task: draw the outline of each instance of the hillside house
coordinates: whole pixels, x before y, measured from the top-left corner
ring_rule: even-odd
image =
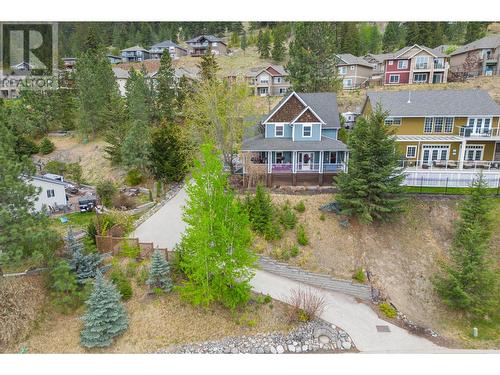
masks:
[[[171,59],[174,60],[178,59],[183,56],[187,56],[188,52],[185,48],[180,47],[179,45],[175,43],[170,40],[166,40],[159,43],[153,45],[150,50],[150,55],[151,59],[161,59],[162,55],[166,50],[170,55]]]
[[[491,35],[472,42],[459,48],[450,54],[450,71],[454,74],[463,74],[467,77],[482,75],[487,76],[500,75],[500,35]]]
[[[222,39],[217,37],[213,35],[202,35],[186,41],[189,47],[189,54],[194,57],[201,56],[207,53],[209,47],[214,55],[223,55],[227,54],[228,49],[226,43]]]
[[[37,197],[34,203],[34,208],[36,212],[40,212],[44,208],[50,211],[59,208],[67,206],[68,202],[65,189],[67,184],[61,181],[40,176],[32,176],[27,182],[39,189]]]
[[[340,123],[336,97],[335,93],[301,93],[291,92],[266,116],[254,134],[246,136],[241,147],[244,179],[248,185],[253,185],[259,180],[264,180],[268,186],[283,185],[314,185],[331,184],[333,176],[345,170],[348,156],[347,146],[337,139]]]
[[[467,186],[480,170],[484,173],[492,186],[498,184],[500,177],[500,108],[485,91],[477,89],[470,90],[427,90],[405,91],[369,91],[362,111],[363,115],[369,114],[378,103],[390,115],[384,121],[394,129],[396,139],[402,158],[402,165],[408,174],[407,184],[422,184],[442,186],[446,180],[449,187],[453,181],[456,186]]]
[[[279,65],[271,65],[251,70],[245,75],[253,91],[254,95],[261,96],[282,96],[288,93],[291,87],[291,84],[288,79],[289,74],[285,70],[283,66]]]
[[[337,63],[338,75],[342,82],[343,89],[355,89],[367,86],[373,72],[373,66],[361,57],[357,57],[351,54],[337,54]]]
[[[150,55],[149,51],[140,46],[137,45],[132,47],[121,50],[121,56],[122,62],[138,62],[150,59]]]

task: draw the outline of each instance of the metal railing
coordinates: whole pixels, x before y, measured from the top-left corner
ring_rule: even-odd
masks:
[[[455,170],[460,169],[460,164],[458,160],[444,160],[424,161],[402,160],[400,166],[406,170]],[[500,170],[500,161],[479,161],[467,160],[463,162],[463,169],[472,170],[476,170],[480,169],[485,170]]]
[[[472,127],[468,127],[467,126],[463,127],[459,127],[459,135],[463,137],[484,137],[499,136],[500,134],[500,129],[496,128],[492,129],[493,128],[481,129],[477,130]]]
[[[323,166],[323,172],[338,172],[345,171],[345,164],[343,163],[324,163]]]

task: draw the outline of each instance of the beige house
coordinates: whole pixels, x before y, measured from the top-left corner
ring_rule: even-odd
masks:
[[[450,54],[450,70],[453,75],[464,76],[468,77],[473,76],[483,75],[487,76],[500,75],[500,35],[492,35],[472,42],[459,48]]]
[[[279,65],[269,65],[269,66],[253,69],[245,74],[245,78],[248,80],[249,84],[253,91],[254,95],[261,96],[283,96],[289,92],[291,85],[288,79],[289,74],[288,74],[283,66]]]
[[[360,57],[357,57],[351,54],[339,54],[337,55],[338,63],[337,61],[338,76],[342,79],[343,89],[354,89],[366,86],[371,78],[373,71],[373,66],[364,59]]]

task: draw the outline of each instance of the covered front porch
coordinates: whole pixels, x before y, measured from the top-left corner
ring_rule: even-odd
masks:
[[[259,168],[263,173],[275,174],[284,173],[338,173],[346,170],[348,154],[344,151],[256,151],[252,152],[243,152],[243,173],[245,174]]]

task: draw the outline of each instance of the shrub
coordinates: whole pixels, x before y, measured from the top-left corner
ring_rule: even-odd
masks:
[[[24,136],[19,136],[17,141],[16,144],[16,150],[18,154],[22,155],[31,156],[40,152],[39,147],[33,140]]]
[[[247,209],[252,229],[263,235],[270,230],[270,226],[273,225],[273,221],[275,214],[275,209],[271,201],[270,195],[264,187],[260,184],[256,188],[256,193],[254,197],[247,196],[244,205]],[[273,229],[271,232],[275,232]]]
[[[299,225],[297,228],[297,240],[300,246],[305,246],[309,244],[309,239],[304,226],[303,225]]]
[[[122,245],[122,248],[120,252],[120,255],[128,258],[135,259],[139,257],[140,253],[140,248],[135,246],[131,246],[128,242],[129,241],[124,241]]]
[[[264,296],[264,303],[267,304],[272,302],[272,299],[270,295],[268,294]]]
[[[142,266],[139,271],[136,278],[136,281],[138,285],[143,286],[145,285],[148,279],[149,275],[149,271],[147,267],[143,266]]]
[[[291,294],[288,300],[288,304],[292,306],[289,312],[289,320],[292,322],[297,320],[301,322],[309,321],[320,316],[322,313],[326,305],[324,298],[316,293],[310,288],[304,290],[304,289],[299,288],[291,290]]]
[[[305,202],[301,201],[295,205],[294,208],[297,212],[301,213],[305,212],[306,208],[304,203]]]
[[[80,306],[83,302],[78,287],[77,278],[67,261],[59,261],[51,271],[50,276],[51,283],[50,288],[52,290],[53,304],[58,311],[64,314],[68,314]]]
[[[280,211],[280,215],[279,219],[281,224],[287,229],[293,229],[295,226],[297,222],[297,218],[295,214],[290,207],[290,206],[288,202],[286,202]]]
[[[319,218],[321,221],[325,221],[326,218],[324,213],[321,213],[319,217]]]
[[[274,221],[271,221],[264,232],[264,238],[268,241],[280,240],[282,237],[282,231],[278,223]]]
[[[143,183],[143,177],[140,171],[136,169],[133,169],[129,171],[128,172],[125,179],[126,184],[130,186],[134,186],[139,185],[142,181]]]
[[[74,182],[78,184],[82,184],[82,168],[80,164],[76,162],[75,163],[71,163],[66,165],[66,174],[69,179]]]
[[[352,277],[355,280],[361,283],[363,283],[366,281],[366,277],[365,273],[362,268],[360,268],[356,270]]]
[[[127,300],[131,298],[133,294],[133,292],[132,287],[130,282],[126,277],[122,270],[119,268],[115,268],[111,274],[110,276],[111,280],[116,286],[121,295],[121,296],[123,300]]]
[[[117,192],[117,189],[111,180],[102,180],[97,184],[96,189],[97,194],[100,198],[101,202],[104,206],[111,206],[112,202],[113,199]]]
[[[55,149],[55,147],[54,143],[47,138],[43,138],[40,143],[39,148],[40,154],[41,152],[44,156],[45,155],[52,153]]]
[[[290,259],[290,254],[288,250],[287,249],[283,249],[280,247],[278,247],[273,249],[272,255],[275,259],[280,260],[286,261]]]
[[[381,311],[386,317],[390,318],[394,318],[397,316],[397,312],[395,308],[387,302],[382,302],[379,306],[379,307]]]
[[[60,161],[54,160],[47,162],[43,169],[45,173],[50,173],[60,175],[64,175],[64,172],[65,174],[67,168],[66,164]]]
[[[129,261],[126,266],[125,271],[125,276],[126,274],[127,278],[131,278],[135,277],[137,273],[137,269],[139,265],[137,262],[133,261]]]
[[[118,193],[112,200],[112,205],[116,208],[120,208],[124,207],[126,209],[131,209],[136,207],[136,201],[131,197],[121,193]]]
[[[290,249],[290,255],[291,257],[295,257],[298,256],[300,251],[298,246],[297,245],[293,245]]]
[[[170,277],[170,266],[165,257],[164,253],[157,249],[154,252],[151,258],[151,261],[149,277],[146,283],[152,288],[161,288],[163,291],[168,292],[172,290],[173,286],[172,281]]]

